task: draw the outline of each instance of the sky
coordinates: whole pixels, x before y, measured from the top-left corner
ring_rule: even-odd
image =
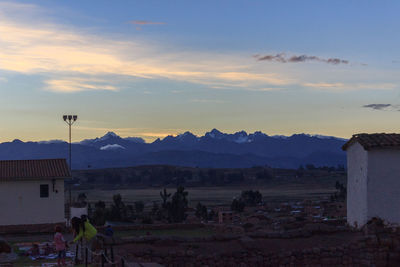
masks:
[[[78,114],[78,120],[73,126],[73,140],[98,137],[111,130],[123,137],[132,136],[141,137],[150,142],[156,139],[189,131],[200,136],[214,128],[230,133],[242,130],[249,132],[261,131],[270,135],[291,135],[297,133],[319,134],[349,138],[352,134],[364,132],[400,132],[400,34],[399,1],[354,1],[348,0],[326,1],[260,1],[254,0],[234,1],[151,1],[119,1],[36,0],[32,1],[0,1],[0,112],[1,116],[0,143],[16,139],[36,141],[68,138],[68,129],[62,118],[62,114]]]

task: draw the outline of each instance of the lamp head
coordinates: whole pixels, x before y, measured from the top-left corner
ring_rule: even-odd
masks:
[[[68,120],[71,121],[72,119],[72,115],[68,115]]]
[[[78,117],[77,115],[73,115],[73,120],[76,121]]]
[[[63,115],[63,120],[66,121],[67,119],[67,115]]]

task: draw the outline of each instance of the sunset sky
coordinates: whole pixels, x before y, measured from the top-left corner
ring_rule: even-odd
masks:
[[[290,135],[298,133],[322,134],[348,138],[355,132],[400,132],[400,15],[400,1],[296,1],[203,1],[100,1],[71,1],[38,0],[34,1],[0,1],[0,109],[1,113],[0,142],[16,139],[33,140],[67,139],[67,126],[62,120],[62,114],[76,114],[80,117],[73,128],[73,139],[94,138],[112,130],[122,136],[136,136],[151,141],[156,138],[188,131],[201,135],[213,128],[229,133],[241,130],[252,132],[260,130],[270,135]]]

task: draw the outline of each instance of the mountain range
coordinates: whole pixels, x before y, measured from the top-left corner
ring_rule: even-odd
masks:
[[[267,166],[283,168],[296,168],[301,165],[310,164],[317,166],[330,166],[345,165],[346,159],[345,154],[341,149],[342,145],[348,140],[329,136],[302,134],[295,134],[291,136],[270,136],[259,131],[249,134],[244,131],[228,134],[214,129],[202,136],[197,136],[189,132],[174,136],[168,136],[162,139],[158,139],[151,143],[146,143],[142,138],[134,137],[123,138],[112,132],[108,132],[104,136],[93,139],[86,139],[72,144],[72,169],[125,167],[141,165],[162,164],[182,166],[220,168],[242,168],[256,166]],[[17,139],[11,142],[0,143],[0,160],[17,159],[64,158],[68,158],[68,143],[61,140],[55,140],[35,142],[23,142]]]

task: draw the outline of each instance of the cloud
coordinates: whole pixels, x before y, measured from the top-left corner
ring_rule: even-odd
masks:
[[[226,101],[215,99],[191,99],[190,102],[197,103],[214,103],[218,104],[222,103],[226,103]]]
[[[100,147],[100,150],[113,150],[126,149],[126,148],[118,144],[110,144]]]
[[[0,77],[0,82],[7,82],[8,80],[8,79],[4,77]]]
[[[308,87],[313,89],[317,89],[337,91],[342,91],[363,90],[391,90],[397,88],[397,85],[393,83],[350,83],[352,82],[344,83],[336,83],[322,82],[318,82],[316,83],[305,83],[301,84],[305,87]]]
[[[337,58],[330,58],[326,59],[315,56],[303,55],[296,55],[288,56],[284,53],[279,53],[275,55],[263,55],[265,56],[258,55],[253,56],[259,61],[272,61],[282,63],[295,63],[311,61],[321,62],[334,65],[343,64],[347,64],[350,62],[347,60],[345,60]]]
[[[187,82],[210,86],[218,86],[226,88],[243,88],[285,84],[291,83],[285,75],[272,72],[257,71],[243,64],[242,58],[234,55],[224,55],[193,51],[189,52],[175,51],[142,39],[119,39],[103,34],[93,34],[82,29],[71,28],[48,22],[42,22],[42,18],[36,23],[31,23],[19,20],[7,15],[6,9],[0,2],[0,13],[1,17],[0,30],[0,70],[4,70],[26,74],[43,74],[52,78],[45,82],[45,89],[56,92],[76,92],[84,90],[117,90],[113,85],[103,85],[89,81],[69,80],[71,76],[84,79],[88,77],[102,77],[106,75],[115,75],[149,79],[167,79]],[[26,8],[31,12],[36,8]]]
[[[307,88],[340,91],[371,89],[369,90],[394,89],[398,83],[396,76],[384,71],[378,79],[376,75],[366,74],[366,70],[336,73],[332,82],[332,73],[327,73],[324,69],[309,65],[283,64],[259,64],[246,53],[204,51],[185,49],[175,44],[169,46],[165,43],[158,43],[156,39],[141,39],[136,36],[124,36],[88,29],[62,25],[55,23],[56,19],[46,19],[48,12],[44,12],[40,7],[33,5],[5,4],[0,2],[0,71],[4,70],[4,73],[18,73],[46,77],[42,88],[48,91],[73,93],[83,91],[118,91],[117,80],[131,81],[135,79],[169,80],[176,82],[190,83],[216,90],[235,90],[266,91],[283,90],[287,88]],[[259,61],[270,61],[282,63],[309,62],[322,62],[333,65],[348,64],[347,60],[304,55],[289,55],[280,53],[276,54],[253,56]],[[133,21],[136,26],[163,22]],[[364,77],[375,77],[370,84]],[[330,82],[322,81],[326,77]],[[316,77],[323,82],[315,81]],[[378,83],[385,80],[389,82]],[[179,93],[176,89],[173,93]]]
[[[64,93],[72,93],[76,92],[89,90],[91,91],[96,90],[117,91],[118,89],[113,86],[105,84],[103,80],[93,80],[81,78],[68,78],[70,79],[48,80],[46,82],[47,86],[46,89],[50,91]]]
[[[164,25],[167,23],[163,22],[156,22],[152,21],[140,20],[132,20],[134,21],[130,21],[129,23],[137,25]]]
[[[361,107],[366,108],[370,108],[374,110],[383,110],[394,106],[391,104],[367,104],[369,105],[364,105]]]
[[[327,83],[321,82],[323,83],[306,83],[302,84],[306,87],[319,88],[343,88],[346,86],[342,83]]]

